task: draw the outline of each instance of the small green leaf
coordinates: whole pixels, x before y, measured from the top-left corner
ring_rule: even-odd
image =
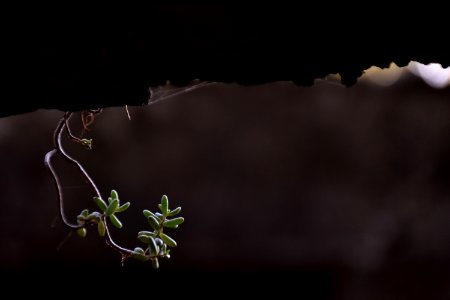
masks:
[[[148,218],[150,216],[154,214],[150,211],[146,209],[142,211],[144,212],[143,213],[144,217]]]
[[[109,216],[115,213],[118,207],[118,205],[119,203],[117,199],[113,199],[109,206],[108,207],[105,212],[106,215]]]
[[[159,248],[156,243],[154,238],[153,237],[149,237],[149,241],[148,243],[150,251],[150,255],[152,256],[156,256],[158,254],[159,250]]]
[[[159,235],[162,240],[170,247],[176,247],[177,245],[176,241],[167,235],[161,232],[160,233]]]
[[[135,247],[134,252],[144,255],[145,253],[145,251],[140,247]]]
[[[136,247],[132,252],[131,256],[136,259],[143,261],[146,261],[147,259],[147,258],[143,249],[139,247]]]
[[[102,212],[105,212],[107,210],[107,206],[105,202],[100,198],[98,197],[94,197],[94,200],[95,202]]]
[[[138,260],[143,261],[143,262],[147,260],[147,257],[145,255],[138,253],[137,253],[133,251],[131,255],[134,258]]]
[[[112,200],[116,200],[115,199],[119,200],[119,197],[117,191],[113,190],[111,190],[111,196]]]
[[[160,213],[155,213],[155,215],[157,218],[157,219],[161,220],[165,217]]]
[[[84,238],[86,236],[87,232],[86,228],[82,227],[84,228],[79,228],[77,229],[77,233],[80,237]]]
[[[146,235],[139,235],[138,238],[140,241],[146,244],[148,244],[150,239],[150,237]]]
[[[140,235],[151,236],[155,237],[156,236],[155,233],[148,231],[140,231],[139,233],[138,231],[138,236]]]
[[[150,217],[148,216],[153,216],[154,218],[158,220],[159,219],[160,221],[160,219],[157,215],[158,213],[155,214],[148,210],[144,210],[143,213],[146,218]],[[158,215],[162,216],[161,214]]]
[[[153,260],[152,258],[152,266],[154,269],[158,269],[159,267],[159,262],[158,258],[154,258]]]
[[[86,222],[85,222],[89,214],[89,211],[86,209],[84,209],[77,217],[77,221],[78,225],[85,225]]]
[[[157,219],[152,216],[151,216],[149,217],[148,218],[148,222],[151,227],[155,230],[159,230],[160,228],[159,221],[158,223]]]
[[[98,222],[97,228],[98,230],[98,234],[103,237],[104,235],[105,237],[105,234],[106,230],[105,225],[103,221],[99,221],[101,222]]]
[[[177,228],[178,226],[184,222],[184,218],[180,217],[169,220],[166,220],[163,224],[164,227],[171,228]]]
[[[161,247],[165,244],[164,243],[160,238],[155,238],[156,244]]]
[[[87,220],[93,223],[97,223],[99,222],[101,218],[101,214],[99,212],[95,211],[96,212],[93,212],[86,217]]]
[[[162,246],[160,250],[160,255],[166,255],[167,253],[167,245],[165,244],[163,245]]]
[[[109,216],[111,222],[115,227],[120,229],[123,226],[120,220],[113,214]]]
[[[176,209],[172,210],[168,213],[168,216],[174,216],[180,213],[181,209],[181,207],[177,207]]]
[[[119,207],[116,211],[117,212],[122,212],[126,210],[130,207],[130,202],[126,202],[126,203]]]
[[[161,206],[159,207],[161,211],[161,213],[166,217],[169,212],[169,206],[168,197],[165,195],[163,195],[161,199]]]
[[[111,204],[113,200],[111,197],[108,197],[108,204]]]

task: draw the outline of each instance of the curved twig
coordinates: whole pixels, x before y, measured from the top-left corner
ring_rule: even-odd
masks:
[[[54,180],[56,188],[58,193],[59,213],[62,220],[65,225],[72,229],[77,229],[82,227],[85,225],[76,225],[69,222],[64,213],[64,200],[60,181],[56,172],[51,163],[51,159],[54,155],[56,153],[60,154],[62,158],[71,164],[77,167],[82,175],[89,183],[95,192],[98,198],[102,198],[99,190],[92,179],[83,167],[78,161],[67,154],[63,148],[61,140],[63,130],[66,129],[67,132],[70,138],[75,140],[79,139],[72,135],[71,131],[68,125],[68,122],[73,112],[66,112],[59,122],[54,133],[54,146],[56,147],[47,153],[44,160],[45,164],[50,171]],[[123,259],[129,257],[133,251],[119,245],[113,240],[107,224],[106,218],[103,214],[102,219],[105,225],[106,239],[106,243],[121,254]],[[97,113],[101,112],[101,108],[100,110],[93,111],[90,113]]]
[[[62,146],[61,139],[63,129],[66,128],[67,130],[67,123],[66,123],[70,118],[72,114],[71,112],[66,112],[63,118],[60,122],[61,123],[62,121],[62,125],[57,127],[56,132],[55,130],[54,142],[57,150],[60,155],[66,160],[73,165],[74,165],[78,168],[82,175],[89,183],[94,190],[97,196],[97,197],[101,198],[101,195],[97,187],[92,179],[88,174],[80,163],[65,152]],[[66,131],[69,132],[69,130]]]
[[[68,227],[72,229],[77,229],[83,227],[82,225],[79,225],[71,223],[66,217],[64,211],[64,206],[63,195],[59,178],[55,170],[51,164],[51,159],[53,156],[57,151],[58,150],[54,149],[46,153],[44,161],[46,166],[50,171],[51,174],[54,180],[58,195],[58,200],[59,214],[64,224]]]
[[[108,224],[106,220],[106,217],[103,217],[103,221],[105,225],[106,239],[107,244],[114,249],[120,252],[121,254],[122,255],[127,257],[131,255],[133,251],[129,249],[122,247],[116,243],[113,240],[109,230]]]

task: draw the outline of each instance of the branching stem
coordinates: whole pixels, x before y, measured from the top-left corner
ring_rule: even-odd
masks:
[[[66,112],[59,122],[54,133],[54,149],[53,149],[46,153],[44,161],[52,176],[57,190],[58,198],[59,215],[66,226],[72,229],[77,229],[82,227],[85,225],[78,225],[70,222],[65,215],[64,210],[64,199],[60,180],[51,162],[52,157],[57,153],[67,162],[77,167],[80,172],[87,182],[88,182],[95,192],[96,196],[102,199],[100,192],[95,183],[83,167],[80,162],[68,155],[63,148],[61,139],[63,130],[66,130],[69,137],[73,140],[80,142],[81,140],[73,135],[70,129],[68,122],[73,112]],[[103,214],[102,219],[105,225],[106,241],[108,245],[120,253],[123,257],[127,257],[131,255],[132,251],[117,244],[112,237],[107,222],[106,218]],[[101,110],[91,111],[92,114],[101,112]]]

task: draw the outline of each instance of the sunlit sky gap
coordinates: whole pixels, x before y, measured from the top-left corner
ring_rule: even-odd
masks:
[[[398,67],[395,63],[391,63],[389,67],[381,69],[381,68],[374,66],[364,71],[359,80],[364,81],[370,81],[370,82],[380,86],[391,86],[407,73],[413,74],[420,78],[430,86],[437,89],[442,89],[450,86],[450,67],[444,68],[438,63],[432,63],[425,65],[418,62],[412,61],[405,67]]]

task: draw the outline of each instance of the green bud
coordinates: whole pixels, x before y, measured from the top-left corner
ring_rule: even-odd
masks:
[[[158,223],[157,219],[152,216],[151,216],[149,217],[148,218],[148,222],[151,227],[155,230],[159,230],[160,228],[159,221]]]
[[[80,141],[83,146],[90,150],[91,148],[92,150],[92,139],[81,139]]]
[[[123,226],[120,220],[113,214],[109,216],[111,222],[115,227],[120,229]]]
[[[105,234],[106,230],[105,225],[103,221],[99,221],[101,222],[98,222],[97,226],[98,232],[99,235],[103,237],[104,235],[105,237]]]
[[[90,214],[89,213],[88,209],[83,209],[81,213],[79,214],[85,217],[86,217]]]
[[[102,212],[105,212],[107,210],[107,206],[105,202],[100,198],[98,197],[94,197],[94,200],[95,202]]]
[[[161,204],[160,209],[162,214],[165,216],[169,213],[169,206],[168,197],[165,195],[163,195],[161,200]]]
[[[177,228],[178,226],[184,222],[184,218],[180,217],[169,220],[166,220],[163,224],[164,227],[171,228]]]
[[[119,203],[117,199],[113,199],[109,206],[108,207],[105,212],[106,215],[109,216],[116,212]]]
[[[130,202],[126,202],[126,203],[119,207],[116,211],[117,212],[122,212],[126,210],[130,207]]]
[[[111,190],[111,196],[112,200],[116,200],[115,199],[119,200],[118,194],[117,191],[113,190]]]
[[[162,240],[170,247],[176,247],[177,245],[176,241],[167,235],[161,232],[160,233],[159,235]]]
[[[174,216],[180,213],[181,209],[181,207],[177,207],[176,209],[172,210],[168,213],[168,216]]]
[[[84,238],[86,236],[87,232],[86,228],[82,227],[83,228],[79,228],[77,229],[77,233],[80,237]]]

